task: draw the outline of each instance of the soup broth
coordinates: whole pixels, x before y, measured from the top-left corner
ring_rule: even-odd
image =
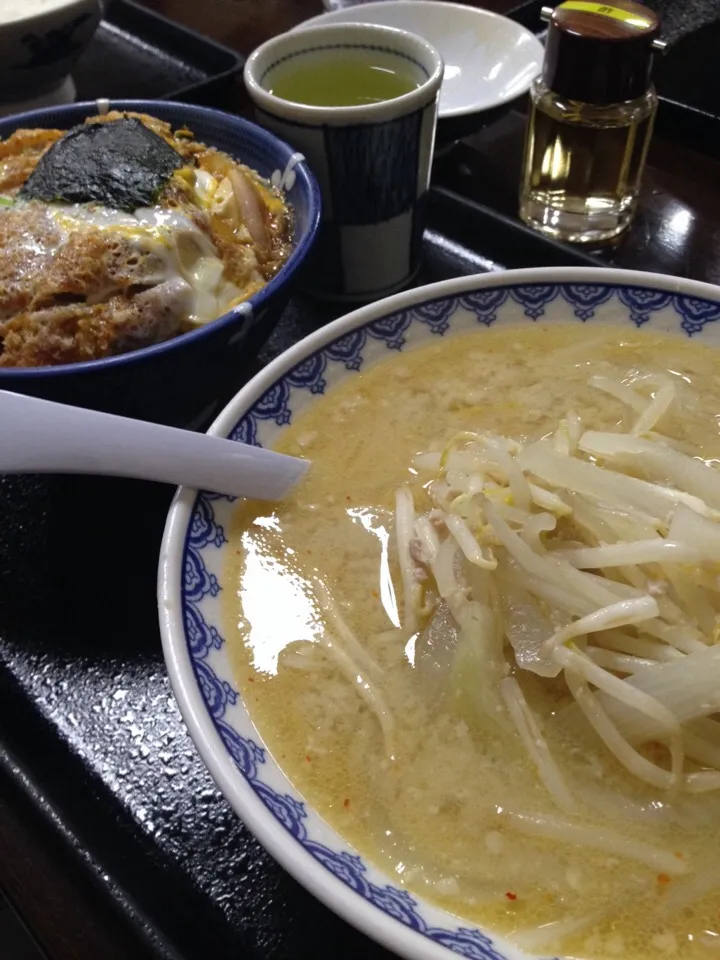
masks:
[[[465,334],[393,357],[344,382],[299,415],[283,433],[276,449],[313,460],[308,477],[292,497],[278,504],[245,503],[238,507],[229,535],[226,582],[237,587],[223,592],[227,643],[243,698],[267,746],[308,802],[364,856],[382,868],[397,883],[462,917],[505,935],[528,951],[603,960],[717,956],[720,939],[720,792],[675,795],[635,779],[619,763],[573,706],[562,676],[547,679],[525,672],[518,679],[573,797],[573,811],[560,811],[510,725],[477,714],[460,684],[440,680],[441,665],[418,660],[422,633],[432,612],[433,597],[425,594],[426,613],[417,630],[403,627],[403,592],[393,531],[396,489],[407,482],[420,503],[423,484],[411,465],[418,451],[442,450],[459,431],[487,431],[523,442],[545,437],[573,409],[587,430],[613,430],[629,416],[626,403],[589,385],[592,375],[629,383],[651,374],[670,378],[687,402],[662,418],[662,430],[710,461],[720,459],[718,354],[714,349],[679,338],[608,325],[526,325]]]

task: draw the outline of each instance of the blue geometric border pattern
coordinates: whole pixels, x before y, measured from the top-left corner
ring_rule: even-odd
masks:
[[[441,336],[449,329],[451,318],[461,309],[474,315],[478,323],[488,327],[497,321],[501,309],[511,300],[520,305],[526,318],[536,321],[546,315],[546,307],[559,298],[571,306],[575,318],[585,321],[593,319],[598,308],[613,301],[636,326],[642,326],[651,319],[652,314],[671,306],[682,319],[680,326],[689,337],[700,332],[705,324],[720,320],[720,303],[703,299],[671,294],[647,288],[588,283],[584,284],[534,284],[492,288],[457,297],[438,298],[377,320],[338,339],[299,364],[268,389],[230,435],[233,440],[258,445],[258,420],[272,420],[280,427],[290,422],[291,414],[289,403],[292,388],[304,388],[315,394],[323,394],[327,385],[325,374],[329,362],[341,363],[348,371],[360,371],[368,338],[384,341],[388,349],[401,352],[406,343],[405,335],[413,322],[422,322],[435,334]]]
[[[507,314],[508,319],[536,321],[547,315],[549,305],[559,300],[558,314],[585,323],[598,316],[641,327],[665,310],[666,323],[692,337],[702,332],[705,326],[720,320],[720,303],[641,287],[600,284],[530,284],[499,286],[454,297],[438,298],[383,317],[340,337],[295,366],[268,388],[230,433],[232,439],[259,445],[259,430],[263,421],[282,427],[290,422],[297,398],[323,394],[332,378],[361,370],[372,344],[384,344],[388,350],[403,351],[415,323],[430,335],[443,336],[460,317],[466,328],[474,322],[489,327]],[[205,561],[228,542],[223,527],[216,518],[215,502],[226,499],[202,492],[196,498],[184,545],[182,599],[186,642],[204,703],[232,761],[270,812],[309,854],[336,878],[389,917],[467,960],[504,960],[489,938],[476,928],[447,929],[431,925],[423,916],[421,904],[405,889],[372,883],[362,857],[347,851],[332,850],[309,834],[307,807],[297,798],[269,787],[264,771],[268,758],[264,749],[252,739],[239,734],[227,717],[228,709],[239,700],[233,685],[215,675],[208,658],[223,646],[223,638],[216,627],[208,625],[202,613],[203,601],[218,596],[222,586]]]

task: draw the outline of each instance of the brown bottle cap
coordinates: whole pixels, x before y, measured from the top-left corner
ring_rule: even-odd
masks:
[[[644,94],[650,86],[653,55],[652,43],[659,33],[659,19],[652,10],[631,0],[616,0],[608,5],[581,0],[567,0],[554,9],[550,20],[542,78],[549,88],[559,95],[577,101],[599,105],[629,101]]]

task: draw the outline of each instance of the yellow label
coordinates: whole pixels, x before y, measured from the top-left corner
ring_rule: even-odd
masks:
[[[652,22],[646,18],[622,9],[609,5],[592,2],[586,2],[586,0],[567,0],[559,5],[561,9],[574,10],[596,14],[623,21],[629,25],[642,29],[648,28],[652,26]]]

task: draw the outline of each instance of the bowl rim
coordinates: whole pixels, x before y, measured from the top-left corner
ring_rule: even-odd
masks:
[[[72,15],[77,12],[77,8],[94,4],[95,8],[93,15],[99,25],[103,10],[101,0],[61,0],[55,5],[43,10],[38,10],[27,15],[22,15],[12,20],[0,22],[0,27],[19,28],[25,30],[30,26],[38,25],[45,20],[49,21],[58,18],[65,13]]]
[[[342,22],[308,24],[307,30],[292,30],[271,38],[254,50],[245,62],[243,77],[249,95],[258,108],[269,114],[294,122],[311,125],[341,125],[381,123],[421,108],[439,95],[445,66],[442,55],[431,42],[408,29],[373,23]],[[273,66],[267,67],[264,61],[277,57],[276,63],[293,54],[280,52],[284,45],[294,45],[294,38],[309,32],[308,44],[314,39],[320,44],[344,37],[348,46],[363,46],[372,41],[373,45],[387,43],[387,52],[401,59],[406,54],[390,47],[404,44],[411,47],[416,61],[426,75],[426,79],[416,88],[399,96],[373,103],[347,106],[319,106],[288,100],[269,91],[263,85],[263,80]],[[419,52],[427,56],[432,66],[420,63]],[[312,53],[315,47],[309,47],[306,53]]]
[[[240,818],[277,862],[328,908],[362,932],[408,960],[451,960],[452,951],[395,920],[351,889],[308,853],[264,804],[235,765],[214,724],[206,704],[201,695],[186,642],[183,623],[182,570],[186,534],[199,492],[180,486],[171,504],[160,549],[157,588],[158,611],[164,658],[173,692],[183,719],[198,752],[212,778]],[[537,267],[455,278],[412,289],[359,308],[304,337],[258,372],[230,401],[206,432],[226,438],[255,401],[297,364],[335,340],[382,317],[427,302],[457,297],[486,288],[539,284],[603,284],[622,287],[648,287],[686,296],[720,301],[720,285],[649,272],[600,267]],[[530,959],[533,955],[514,949],[514,954]],[[430,903],[421,896],[414,894],[420,906]],[[494,936],[488,929],[471,923],[484,934]],[[309,809],[316,810],[311,802],[305,801]],[[330,828],[342,841],[342,834]]]
[[[71,374],[87,375],[124,366],[135,361],[153,357],[194,344],[213,334],[221,328],[231,325],[242,316],[256,313],[264,303],[291,279],[308,255],[318,232],[321,215],[321,199],[319,186],[304,157],[292,167],[308,199],[308,226],[280,270],[260,291],[218,318],[179,336],[126,353],[100,359],[69,364],[20,368],[9,367],[0,369],[0,381],[19,383],[37,378],[54,378]],[[177,110],[203,116],[209,119],[220,117],[224,120],[230,119],[237,128],[246,132],[257,139],[266,141],[280,155],[285,155],[287,159],[298,156],[294,148],[272,132],[249,120],[218,109],[178,101],[149,99],[115,99],[108,101],[82,101],[55,107],[45,107],[0,118],[0,137],[8,136],[7,130],[36,124],[48,115],[61,116],[97,112],[100,102],[110,110],[133,111],[151,113],[155,110]]]
[[[534,43],[538,57],[538,73],[543,58],[544,48],[537,35],[522,24],[510,17],[491,10],[448,0],[371,0],[371,2],[325,11],[303,21],[292,28],[291,32],[301,31],[307,28],[336,25],[344,23],[361,23],[366,22],[361,20],[346,20],[341,14],[349,15],[356,10],[358,17],[365,10],[386,10],[392,8],[403,8],[417,11],[439,8],[449,17],[458,16],[476,17],[482,20],[501,21],[509,24],[516,29],[518,35],[526,34]],[[470,105],[464,107],[442,108],[442,84],[440,90],[440,99],[438,120],[442,121],[484,113],[512,103],[528,91],[535,77],[531,77],[518,91],[495,100],[490,104],[481,107]],[[439,51],[441,58],[445,56],[434,38],[426,40]],[[411,31],[422,37],[422,25],[420,21]],[[401,30],[410,30],[405,27],[395,27]]]

